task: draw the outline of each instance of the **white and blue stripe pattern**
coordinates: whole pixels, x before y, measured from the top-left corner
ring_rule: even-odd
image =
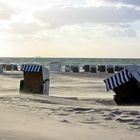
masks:
[[[41,65],[29,64],[23,64],[21,68],[21,71],[28,72],[40,72],[40,71],[42,67]]]
[[[104,80],[104,83],[105,81],[107,91],[111,90],[129,81],[132,77],[130,73],[129,73],[127,69],[124,69],[122,70],[118,73]]]

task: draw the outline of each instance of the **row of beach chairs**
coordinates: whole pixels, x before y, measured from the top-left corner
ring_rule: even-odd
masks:
[[[15,64],[0,64],[0,73],[2,73],[4,71],[19,71],[19,65]]]
[[[82,68],[83,71],[85,72],[96,73],[101,72],[110,73],[114,73],[119,71],[125,68],[127,66],[123,65],[84,65]],[[65,72],[80,72],[81,71],[79,66],[77,65],[66,65],[65,68]]]
[[[21,65],[17,64],[0,64],[0,68],[1,72],[6,71],[20,71],[21,67]],[[62,71],[62,63],[60,62],[51,62],[48,67],[50,71]]]
[[[58,71],[73,72],[81,72],[81,71],[93,73],[103,72],[108,73],[114,73],[119,71],[125,68],[125,65],[87,65],[87,64],[81,67],[77,65],[65,65],[64,67],[64,71],[62,68],[62,64],[60,63],[52,62],[54,63],[50,63],[49,70],[52,71]],[[1,64],[0,66],[0,70],[1,72],[6,71],[19,71],[20,69],[20,65],[16,64]]]

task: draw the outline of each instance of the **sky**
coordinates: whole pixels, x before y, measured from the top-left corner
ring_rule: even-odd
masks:
[[[34,57],[38,56],[45,57],[65,57],[100,58],[140,58],[140,0],[0,0],[0,57]]]

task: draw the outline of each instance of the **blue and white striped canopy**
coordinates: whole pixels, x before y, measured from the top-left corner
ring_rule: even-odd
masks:
[[[28,72],[40,72],[42,70],[42,66],[41,65],[33,64],[23,64],[21,68],[21,71]]]
[[[111,90],[129,81],[132,77],[132,76],[128,71],[127,69],[124,69],[122,70],[118,73],[114,75],[113,75],[110,77],[104,80],[104,83],[105,81],[107,91]]]

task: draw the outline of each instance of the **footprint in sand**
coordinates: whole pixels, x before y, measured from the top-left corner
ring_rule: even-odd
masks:
[[[122,111],[116,110],[111,112],[116,115],[121,115],[122,113]]]
[[[61,120],[61,122],[66,123],[70,123],[68,120],[64,119],[65,120]]]
[[[122,123],[126,123],[133,122],[135,120],[133,119],[129,119],[123,118],[119,118],[115,120],[118,121]]]
[[[105,120],[113,120],[113,118],[111,117],[106,117]]]
[[[140,119],[136,120],[132,121],[134,122],[129,123],[130,125],[139,126],[140,126]]]
[[[131,115],[140,115],[140,112],[136,111],[132,111],[128,113]]]

